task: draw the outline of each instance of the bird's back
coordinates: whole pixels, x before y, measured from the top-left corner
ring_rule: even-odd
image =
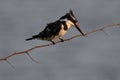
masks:
[[[57,35],[58,35],[60,30],[61,30],[62,23],[61,25],[61,23],[58,19],[58,21],[51,23],[47,24],[46,28],[41,32],[39,34],[41,38],[45,39],[50,38],[51,39],[55,37]]]

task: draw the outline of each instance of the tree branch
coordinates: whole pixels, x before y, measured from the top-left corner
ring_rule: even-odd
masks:
[[[16,55],[21,54],[27,54],[31,60],[37,63],[39,63],[39,62],[32,58],[32,56],[28,53],[36,49],[49,46],[54,45],[51,43],[48,44],[41,45],[39,46],[35,46],[29,49],[23,51],[12,53],[12,54],[0,59],[0,61],[5,61],[9,64],[14,68],[14,66],[7,60],[10,58]],[[111,24],[103,26],[97,29],[94,29],[89,32],[88,32],[84,35],[89,35],[96,32],[103,31],[104,33],[104,30],[108,28],[113,27],[119,26],[120,28],[120,23],[115,23],[117,24]],[[82,36],[80,33],[79,35],[75,35],[69,38],[65,39],[64,40],[64,41],[68,41],[75,38],[79,37],[83,37]],[[55,44],[60,43],[62,42],[60,41],[56,41]]]

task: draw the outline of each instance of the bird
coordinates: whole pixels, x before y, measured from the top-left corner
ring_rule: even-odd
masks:
[[[43,29],[44,30],[38,33],[40,34],[34,35],[30,38],[26,39],[26,41],[32,40],[35,39],[49,41],[53,43],[54,44],[56,43],[52,40],[56,39],[60,39],[62,43],[64,41],[61,37],[65,35],[73,25],[82,35],[83,36],[85,36],[85,34],[81,28],[80,27],[77,19],[74,15],[73,11],[71,10],[69,10],[69,12],[65,14],[65,15],[61,17],[57,20],[53,22],[47,24],[45,28]]]

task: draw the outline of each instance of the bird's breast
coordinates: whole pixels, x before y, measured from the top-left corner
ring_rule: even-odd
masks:
[[[55,40],[57,38],[59,38],[65,35],[68,31],[69,30],[65,30],[63,24],[62,27],[58,34],[58,35],[55,36]]]

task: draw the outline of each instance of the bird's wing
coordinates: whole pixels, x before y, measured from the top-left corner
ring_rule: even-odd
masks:
[[[51,36],[49,37],[57,35],[61,29],[61,23],[58,21],[55,22],[47,24],[46,28],[41,32],[45,35],[43,36]]]

